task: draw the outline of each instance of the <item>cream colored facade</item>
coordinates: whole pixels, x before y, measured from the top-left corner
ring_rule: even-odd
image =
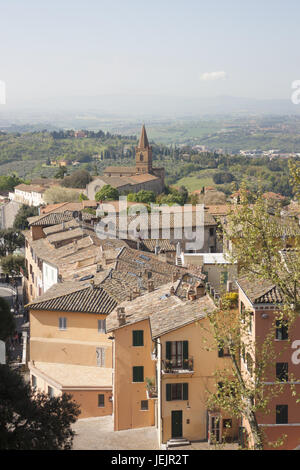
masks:
[[[114,332],[114,402],[114,427],[115,431],[148,426],[154,426],[155,422],[155,402],[152,398],[148,400],[145,379],[155,377],[155,362],[151,357],[152,345],[150,326],[148,319],[119,329]],[[133,367],[143,366],[144,381],[133,383]],[[133,346],[133,331],[143,331],[144,342],[144,346]],[[142,410],[142,401],[148,401],[148,410]]]
[[[212,337],[207,337],[208,320],[195,321],[167,333],[160,337],[153,339],[151,335],[150,320],[146,319],[114,329],[114,347],[113,351],[114,371],[113,387],[114,393],[114,430],[121,430],[155,425],[157,429],[159,445],[166,443],[173,437],[174,433],[172,426],[172,412],[177,411],[182,412],[182,437],[192,441],[208,439],[209,425],[209,418],[214,410],[208,410],[207,401],[209,392],[213,392],[216,386],[215,371],[229,366],[229,358],[225,356],[221,358],[216,350],[207,351],[204,337],[212,342]],[[193,364],[192,370],[166,371],[166,342],[182,342],[188,341],[189,356]],[[166,384],[184,384],[188,384],[188,399],[167,400]],[[223,419],[231,418],[216,412],[219,417],[220,432],[219,436],[231,440],[236,439],[238,434],[238,423],[236,419],[232,419],[232,428],[223,430]],[[142,366],[144,370],[144,382],[133,383],[133,366]],[[133,331],[143,330],[144,342],[143,346],[132,346]],[[152,395],[147,392],[146,377],[154,379],[156,392]],[[141,402],[148,399],[148,411],[141,410]]]
[[[105,320],[107,315],[83,313],[36,310],[31,309],[30,314],[30,360],[29,367],[32,385],[45,392],[56,396],[64,392],[72,394],[74,399],[80,404],[81,412],[80,418],[112,414],[112,345],[105,332],[98,332],[98,320]],[[99,405],[99,395],[104,395],[104,404]],[[61,328],[63,322],[64,329]]]
[[[208,410],[207,401],[209,393],[214,392],[216,387],[216,379],[214,375],[217,370],[221,370],[230,365],[230,359],[227,357],[220,358],[215,348],[210,351],[205,350],[208,343],[212,347],[214,343],[213,338],[208,335],[209,324],[207,319],[203,319],[198,322],[195,322],[166,334],[160,338],[161,358],[161,365],[158,361],[158,377],[161,372],[159,401],[158,406],[161,406],[161,423],[158,423],[159,439],[161,443],[165,443],[173,437],[172,422],[172,411],[182,411],[182,436],[190,441],[201,440],[206,441],[209,436],[209,415],[215,410]],[[191,371],[166,372],[164,365],[166,358],[166,346],[167,342],[182,342],[188,340],[188,357],[193,361],[193,366]],[[184,384],[188,384],[188,400],[167,400],[167,384]],[[223,437],[232,440],[237,437],[237,433],[238,427],[237,420],[232,419],[232,429],[223,429],[223,418],[229,418],[220,414],[220,439]]]

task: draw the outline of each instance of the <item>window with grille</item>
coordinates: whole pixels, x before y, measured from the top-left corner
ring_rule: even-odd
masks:
[[[105,399],[104,394],[98,394],[98,407],[104,407],[105,405]]]
[[[188,359],[188,341],[174,341],[170,342],[166,342],[166,359],[171,362],[173,368],[174,367],[182,368]]]
[[[145,411],[148,410],[148,400],[142,400],[141,403],[141,410]]]
[[[100,367],[105,367],[105,349],[100,347],[96,348],[96,356],[97,366]]]
[[[288,422],[288,405],[276,405],[276,424],[287,424]]]
[[[59,317],[59,329],[62,330],[66,330],[67,328],[67,318],[65,317]]]
[[[288,380],[288,363],[276,363],[276,377],[279,381],[283,382],[287,382]]]
[[[98,321],[98,333],[105,333],[106,331],[106,321],[105,319],[101,319],[99,320]]]
[[[287,340],[288,338],[288,324],[280,320],[277,320],[276,323],[276,339],[279,340]]]

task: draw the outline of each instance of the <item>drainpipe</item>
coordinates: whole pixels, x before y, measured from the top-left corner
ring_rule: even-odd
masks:
[[[160,437],[159,435],[160,447],[162,443],[163,432],[163,428],[162,411],[162,388],[161,371],[162,351],[162,344],[159,340],[159,339],[154,340],[156,346],[160,346],[160,354],[158,354],[158,349],[157,352],[158,358],[160,359],[159,362],[159,377],[156,378],[159,380],[159,389],[158,389],[160,393],[158,394],[158,398],[160,402],[160,417],[159,415],[160,423]],[[158,388],[158,383],[157,386]]]

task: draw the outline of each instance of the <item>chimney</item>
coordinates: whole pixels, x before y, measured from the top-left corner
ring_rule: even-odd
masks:
[[[94,280],[91,280],[90,282],[90,286],[91,290],[94,290],[95,286]]]
[[[154,284],[153,280],[148,280],[147,283],[148,292],[153,292],[154,290]]]
[[[132,298],[134,299],[140,296],[141,295],[140,290],[139,288],[135,287],[132,292]]]
[[[119,324],[119,326],[121,326],[125,325],[126,321],[125,307],[118,307],[117,310],[117,316]]]
[[[194,289],[190,286],[187,291],[187,292],[186,296],[187,300],[195,300],[196,298],[196,294]]]
[[[206,291],[205,288],[204,284],[202,282],[198,282],[195,284],[196,298],[199,298],[205,296]]]
[[[102,265],[101,264],[97,264],[96,272],[100,272],[104,269],[102,269]]]
[[[174,286],[171,286],[170,291],[170,295],[175,295],[175,290]]]
[[[74,251],[77,251],[77,247],[78,249],[77,244],[77,240],[75,240],[74,239],[73,244]]]

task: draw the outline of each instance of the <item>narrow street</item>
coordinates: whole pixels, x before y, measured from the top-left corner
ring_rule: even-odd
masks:
[[[22,353],[23,345],[22,330],[23,332],[22,325],[25,323],[26,319],[24,315],[23,298],[22,284],[19,281],[16,288],[9,284],[0,283],[0,297],[3,297],[9,304],[15,320],[16,326],[16,331],[12,338],[8,342],[8,354],[10,362],[22,362]]]

